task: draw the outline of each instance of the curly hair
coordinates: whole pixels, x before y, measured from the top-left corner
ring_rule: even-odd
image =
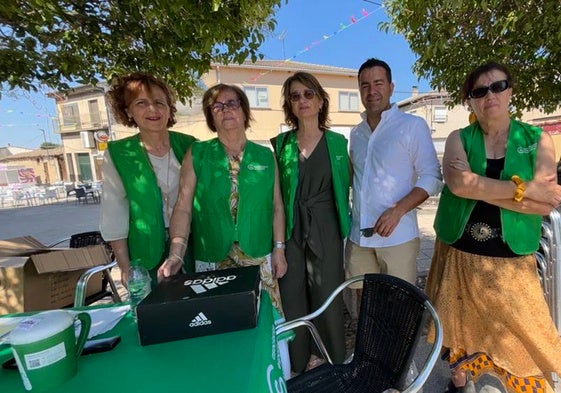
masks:
[[[314,91],[323,102],[318,115],[319,128],[323,131],[327,130],[329,125],[329,95],[323,88],[317,79],[310,73],[298,71],[287,79],[286,80],[283,85],[282,90],[283,101],[282,106],[284,113],[286,123],[297,130],[299,126],[298,119],[293,113],[292,108],[292,104],[290,100],[290,87],[293,82],[299,82]]]
[[[109,101],[111,110],[117,122],[129,127],[136,127],[138,126],[134,120],[128,116],[127,109],[130,104],[139,94],[143,87],[150,95],[154,86],[162,89],[166,97],[167,104],[170,110],[170,115],[167,125],[168,128],[174,125],[177,121],[175,115],[177,111],[176,105],[177,97],[175,92],[166,82],[161,79],[149,74],[141,72],[135,72],[129,74],[116,77],[111,82],[111,87],[106,96]]]

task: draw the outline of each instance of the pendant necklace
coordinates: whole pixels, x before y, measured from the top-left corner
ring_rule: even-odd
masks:
[[[167,154],[168,157],[167,162],[165,190],[164,192],[162,185],[160,185],[160,189],[162,193],[163,201],[165,205],[165,214],[168,221],[168,224],[171,217],[170,209],[170,197],[169,199],[171,188],[169,178],[170,167],[171,159],[171,149],[169,150]]]
[[[150,166],[155,176],[162,195],[162,200],[165,210],[165,216],[168,222],[168,224],[171,217],[170,208],[170,197],[171,187],[169,177],[170,171],[172,148],[169,149],[167,155],[167,163],[165,185],[165,191],[164,188],[164,181],[158,175],[154,167],[150,158],[150,154],[141,138],[140,140],[140,144],[145,152]],[[156,156],[154,157],[161,158]]]

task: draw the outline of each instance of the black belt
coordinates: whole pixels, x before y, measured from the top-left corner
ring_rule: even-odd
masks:
[[[494,228],[486,223],[482,222],[475,223],[468,223],[465,228],[464,232],[471,236],[476,241],[482,242],[496,238],[499,238],[501,235],[501,228]]]

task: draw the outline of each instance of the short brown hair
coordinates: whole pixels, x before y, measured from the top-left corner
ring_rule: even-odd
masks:
[[[298,71],[284,82],[282,89],[283,101],[282,106],[285,116],[285,120],[288,125],[296,129],[299,127],[298,118],[292,113],[292,104],[290,100],[290,87],[293,82],[299,82],[314,91],[323,102],[322,106],[318,115],[319,128],[324,131],[328,129],[329,123],[329,95],[323,88],[315,77],[310,73]]]
[[[224,91],[229,90],[235,93],[240,101],[241,107],[245,117],[244,126],[247,131],[253,118],[251,113],[249,101],[244,91],[239,87],[235,85],[231,85],[220,83],[210,88],[204,93],[202,101],[203,110],[208,128],[212,131],[217,132],[212,114],[212,106],[216,101],[219,94]]]
[[[466,103],[469,99],[470,92],[472,91],[478,78],[482,75],[492,71],[497,70],[503,72],[506,76],[508,83],[508,87],[513,87],[514,81],[511,73],[506,65],[495,62],[488,62],[478,67],[471,72],[466,78],[462,87],[461,92],[461,99],[463,103]]]
[[[167,103],[170,109],[170,115],[167,125],[168,128],[176,124],[176,119],[175,114],[177,110],[176,106],[177,96],[175,92],[166,82],[161,79],[149,74],[141,72],[136,72],[125,75],[119,76],[113,79],[111,83],[111,87],[107,94],[112,112],[117,122],[129,127],[137,127],[135,120],[129,117],[126,111],[131,102],[137,97],[143,87],[150,93],[153,86],[159,87],[165,94]]]

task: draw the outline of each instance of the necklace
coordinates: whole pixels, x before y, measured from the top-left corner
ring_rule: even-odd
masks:
[[[165,190],[164,192],[162,185],[160,185],[160,189],[162,193],[163,200],[165,207],[165,213],[168,223],[171,217],[170,208],[170,195],[171,187],[170,183],[169,178],[171,159],[171,148],[167,155],[166,177]]]
[[[239,161],[241,160],[245,146],[246,140],[244,139],[240,147],[232,148],[228,147],[225,142],[220,141],[223,146],[227,156],[229,159],[233,159]]]
[[[162,170],[161,166],[157,165],[157,171],[151,159],[154,158],[160,164],[166,156],[160,157],[150,154],[141,138],[140,140],[140,144],[144,151],[147,157],[149,163],[153,172],[156,177],[157,182],[161,192],[165,218],[167,219],[168,225],[171,217],[170,206],[170,196],[171,192],[170,175],[171,157],[172,151],[170,147],[167,153],[167,161],[166,170],[165,181],[161,178]]]

